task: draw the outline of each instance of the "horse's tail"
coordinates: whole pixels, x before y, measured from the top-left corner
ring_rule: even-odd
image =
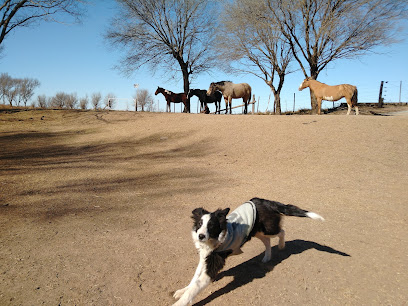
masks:
[[[249,84],[245,84],[247,85],[248,95],[249,95],[247,101],[246,101],[247,103],[251,102],[252,93],[252,89],[250,85]]]
[[[358,92],[357,87],[355,87],[351,101],[352,102],[352,106],[356,106],[358,102]]]

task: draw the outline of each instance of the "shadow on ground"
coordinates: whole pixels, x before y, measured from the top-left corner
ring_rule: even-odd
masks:
[[[102,206],[95,197],[111,198],[116,194],[128,195],[142,194],[150,199],[184,193],[194,193],[217,187],[220,181],[210,169],[200,167],[200,163],[214,150],[206,140],[195,140],[191,132],[171,133],[154,133],[145,137],[128,137],[115,140],[101,140],[97,132],[92,130],[75,130],[71,131],[40,133],[36,132],[18,133],[3,133],[0,137],[0,178],[4,183],[0,203],[3,213],[15,211],[13,203],[17,201],[20,208],[26,207],[25,214],[38,213],[44,208],[53,212],[46,215],[59,216],[75,211],[79,213],[88,211],[87,205]],[[192,140],[179,145],[180,138]]]
[[[270,262],[263,264],[261,261],[264,255],[264,252],[241,264],[226,271],[221,272],[217,277],[216,281],[226,276],[233,276],[234,278],[231,282],[224,287],[216,291],[203,300],[195,304],[196,306],[205,305],[225,294],[249,283],[256,279],[260,279],[266,276],[270,272],[279,264],[293,255],[301,254],[303,252],[307,250],[312,249],[342,256],[350,256],[349,254],[336,250],[330,247],[319,244],[314,242],[301,240],[286,241],[286,246],[284,250],[278,251],[277,245],[272,248],[273,256]]]

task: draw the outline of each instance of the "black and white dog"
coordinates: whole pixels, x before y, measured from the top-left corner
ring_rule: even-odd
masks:
[[[308,217],[313,219],[324,220],[321,216],[313,212],[310,212],[293,205],[286,205],[275,201],[271,201],[258,198],[254,198],[249,201],[241,205],[228,216],[229,208],[223,209],[219,209],[212,213],[202,208],[197,208],[192,211],[192,218],[194,222],[192,233],[193,240],[197,249],[199,250],[200,260],[193,278],[188,286],[175,292],[174,298],[179,299],[174,305],[180,306],[189,304],[201,290],[208,286],[225,264],[225,259],[230,255],[236,255],[242,253],[241,248],[244,243],[250,240],[254,236],[258,238],[264,243],[266,250],[262,262],[268,262],[271,258],[271,251],[270,238],[278,236],[279,240],[279,249],[283,249],[285,245],[284,237],[285,233],[281,226],[281,222],[284,216]]]

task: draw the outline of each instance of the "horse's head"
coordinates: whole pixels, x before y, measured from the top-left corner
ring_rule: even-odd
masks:
[[[158,94],[163,92],[163,88],[158,87],[156,91],[155,90],[155,95],[159,95]]]
[[[216,89],[216,85],[215,83],[211,83],[209,89],[207,91],[207,95],[212,95]]]
[[[299,91],[301,91],[307,87],[309,87],[309,82],[310,78],[308,76],[307,78],[303,80],[303,81],[299,87]]]
[[[195,95],[197,89],[190,89],[188,93],[188,98],[190,98],[194,95]]]
[[[201,113],[208,114],[210,113],[210,111],[207,105],[205,105],[205,107],[201,112]]]

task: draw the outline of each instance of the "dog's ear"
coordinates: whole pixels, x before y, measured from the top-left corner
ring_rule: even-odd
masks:
[[[227,208],[223,210],[219,209],[215,212],[215,214],[219,220],[223,220],[225,219],[227,215],[230,210],[230,208]]]
[[[230,209],[231,208],[227,208],[221,211],[221,213],[225,215],[225,216],[229,213]]]
[[[192,211],[192,218],[195,219],[200,219],[204,214],[208,214],[209,212],[203,208],[201,207],[199,208],[197,208]]]
[[[220,227],[221,230],[225,230],[227,225],[227,219],[226,217],[230,209],[228,208],[227,208],[223,210],[219,209],[215,212],[215,215],[218,220]]]

